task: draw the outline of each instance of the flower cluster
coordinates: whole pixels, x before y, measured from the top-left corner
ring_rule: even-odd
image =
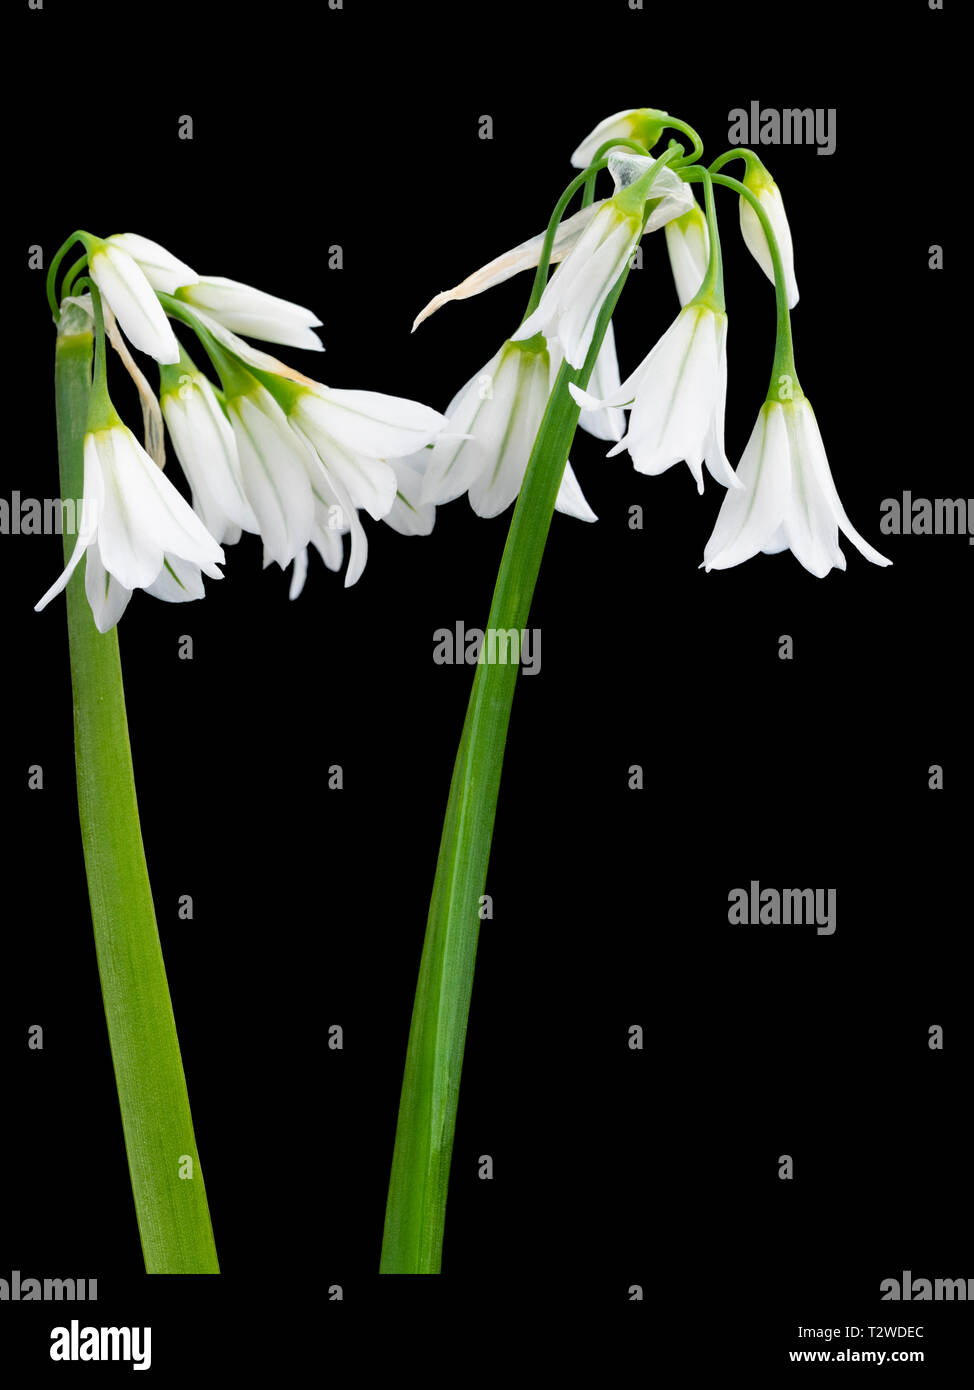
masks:
[[[319,351],[318,319],[310,310],[224,277],[203,277],[151,240],[130,233],[100,239],[80,233],[87,255],[88,295],[67,295],[63,304],[85,311],[100,332],[104,319],[116,344],[115,323],[133,347],[156,359],[160,371],[159,406],[191,494],[189,502],[162,470],[163,457],[152,456],[118,415],[99,380],[98,353],[104,370],[104,336],[100,337],[84,447],[84,494],[76,543],[64,572],[36,606],[40,610],[65,586],[84,555],[86,593],[100,632],[115,625],[137,587],[170,602],[203,597],[202,575],[220,579],[225,547],[249,531],[262,537],[265,564],[293,565],[292,598],[304,587],[309,546],[314,546],[332,571],[343,565],[343,535],[351,537],[346,586],[360,578],[368,554],[360,510],[408,535],[431,531],[435,508],[421,499],[425,448],[440,436],[446,417],[415,401],[376,392],[330,388],[301,374],[237,336]],[[197,366],[172,330],[174,320],[196,333],[219,384]],[[144,394],[152,391],[132,363]]]
[[[791,234],[780,190],[755,153],[733,150],[704,167],[700,139],[686,124],[650,107],[607,117],[580,143],[571,160],[581,171],[560,200],[548,228],[434,297],[412,327],[450,301],[470,298],[528,268],[536,274],[524,318],[441,413],[404,397],[325,386],[250,344],[246,338],[320,352],[319,320],[310,310],[224,277],[201,276],[153,241],[130,233],[101,239],[79,231],[56,255],[51,277],[68,246],[81,241],[85,255],[62,282],[62,307],[89,314],[98,339],[85,448],[83,518],[68,566],[36,607],[50,602],[86,555],[85,586],[96,623],[103,632],[116,623],[136,587],[172,602],[203,596],[203,577],[220,578],[225,549],[247,532],[261,536],[265,564],[292,565],[291,596],[302,591],[312,545],[332,571],[341,569],[349,536],[346,586],[360,578],[368,555],[361,511],[406,534],[429,534],[438,507],[466,493],[476,514],[493,518],[512,504],[522,487],[543,419],[556,393],[560,409],[575,406],[582,429],[611,444],[608,457],[627,451],[637,472],[655,475],[685,461],[702,495],[705,468],[726,491],[702,563],[707,570],[729,568],[757,553],[789,549],[816,576],[845,566],[839,531],[873,564],[889,564],[851,525],[836,492],[816,418],[794,371],[789,311],[799,302]],[[737,193],[743,241],[776,288],[778,326],[771,387],[736,471],[724,453],[728,327],[714,191],[721,185]],[[641,239],[662,228],[680,309],[669,329],[625,378],[621,379],[611,316]],[[161,437],[143,447],[113,409],[105,383],[106,334],[136,378],[149,418],[164,419],[190,493],[189,501],[164,473]],[[554,506],[580,520],[596,521],[570,463],[566,462]],[[118,334],[159,363],[158,402]],[[196,336],[212,374],[200,369],[174,331],[173,323]],[[658,156],[652,152],[668,128],[691,136],[691,154],[673,139]],[[595,199],[595,181],[604,168],[613,181],[612,195]],[[746,164],[741,182],[719,171],[734,158]],[[583,206],[566,217],[569,200],[584,187]]]
[[[567,387],[579,407],[581,427],[613,444],[609,457],[627,450],[637,472],[655,475],[684,460],[703,493],[703,465],[727,491],[703,560],[707,570],[734,566],[761,550],[770,553],[788,548],[817,577],[846,565],[837,541],[840,529],[873,564],[889,564],[853,527],[838,498],[812,407],[798,384],[792,358],[788,311],[799,302],[791,234],[780,190],[753,151],[733,151],[702,171],[690,160],[675,160],[675,168],[649,154],[666,128],[689,129],[656,109],[644,108],[616,113],[602,122],[578,145],[571,162],[592,177],[604,165],[614,181],[614,194],[558,222],[553,234],[524,242],[433,299],[417,318],[414,328],[450,300],[469,298],[544,260],[559,264],[518,328],[445,410],[451,429],[432,448],[421,496],[439,505],[466,491],[476,513],[491,517],[509,504],[519,490],[556,373],[563,362],[574,370]],[[714,182],[736,187],[744,243],[779,292],[779,334],[770,393],[736,471],[725,456],[724,423],[727,389],[727,318],[713,194]],[[681,312],[640,364],[620,382],[611,318],[594,364],[586,361],[601,314],[642,236],[662,226]],[[594,519],[569,463],[555,506],[585,520]],[[718,173],[734,157],[744,158],[747,169],[741,184]],[[692,194],[691,181],[704,183],[708,205],[706,213]]]

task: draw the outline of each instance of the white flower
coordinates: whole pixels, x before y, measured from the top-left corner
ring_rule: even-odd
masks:
[[[160,397],[162,410],[178,457],[192,490],[193,504],[211,535],[220,543],[233,543],[239,539],[241,531],[258,532],[259,524],[245,492],[235,436],[207,378],[184,357],[179,365],[186,370],[164,369]]]
[[[117,593],[110,592],[108,576],[124,589],[150,588],[160,579],[167,563],[186,562],[214,578],[223,577],[216,565],[224,563],[223,551],[188,504],[125,426],[118,420],[112,425],[86,434],[84,441],[84,493],[77,539],[66,569],[35,607],[38,612],[65,587],[83,555],[88,552],[92,570],[85,586],[101,631],[112,625],[124,605]]]
[[[376,392],[330,388],[305,378],[282,389],[286,398],[286,417],[294,434],[303,441],[313,502],[313,515],[309,538],[330,570],[340,569],[343,555],[342,536],[349,533],[351,546],[345,586],[352,586],[363,573],[368,553],[367,537],[358,515],[359,508],[407,533],[426,534],[432,529],[435,507],[419,506],[419,480],[413,468],[403,468],[401,461],[419,449],[421,457],[446,424],[446,418],[421,403]],[[302,591],[307,571],[307,550],[296,556],[290,594],[293,599]]]
[[[210,276],[200,278],[180,290],[178,298],[195,310],[202,310],[229,330],[265,341],[318,351],[324,350],[320,341],[312,330],[322,323],[309,309],[225,277]]]
[[[800,297],[795,277],[793,244],[789,225],[779,188],[763,166],[755,165],[750,167],[742,182],[756,195],[762,207],[767,214],[778,244],[785,276],[785,290],[789,307],[794,308]],[[774,283],[774,269],[770,248],[756,211],[745,197],[741,196],[739,203],[741,231],[747,247],[768,278]]]
[[[583,365],[603,303],[622,272],[643,233],[643,211],[647,195],[662,200],[647,220],[645,231],[650,231],[685,212],[692,197],[688,186],[664,166],[647,189],[645,180],[656,161],[636,155],[610,153],[608,165],[618,192],[604,202],[546,286],[537,307],[512,336],[515,341],[527,339],[538,333],[558,338],[567,361],[575,369]]]
[[[655,109],[641,108],[618,112],[602,121],[578,146],[571,157],[573,167],[584,169],[590,164],[599,148],[611,139],[631,139],[641,142],[649,151],[656,144],[665,126],[666,113]]]
[[[240,368],[233,384],[247,389],[227,390],[226,409],[236,443],[243,491],[257,521],[267,554],[283,568],[310,542],[315,518],[315,504],[310,480],[315,460],[306,444],[290,426],[285,412],[264,385]]]
[[[388,460],[408,455],[432,442],[447,423],[444,416],[419,402],[371,391],[336,389],[318,383],[294,387],[287,413],[291,426],[302,435],[323,463],[333,483],[338,482],[354,507],[366,510],[375,520],[384,517],[392,508],[397,492],[396,474]]]
[[[739,487],[724,451],[724,420],[727,384],[726,315],[699,303],[690,303],[680,314],[642,363],[609,397],[599,401],[573,384],[569,388],[576,402],[588,408],[632,402],[628,431],[609,453],[610,458],[628,448],[637,471],[654,476],[685,459],[702,494],[703,488],[702,465],[705,461],[713,477],[726,486]]]
[[[840,529],[867,560],[884,567],[891,563],[861,537],[849,520],[836,492],[818,425],[810,402],[805,397],[792,401],[764,403],[737,471],[744,488],[726,493],[712,536],[705,547],[703,566],[708,570],[729,568],[761,551],[774,554],[789,547],[804,567],[820,578],[834,567],[844,570],[847,564],[838,543]]]
[[[421,497],[424,502],[445,503],[467,491],[474,511],[482,517],[493,517],[509,506],[520,490],[534,442],[544,414],[557,365],[543,338],[526,342],[506,341],[486,366],[463,387],[446,410],[451,433],[438,439],[429,453]],[[581,492],[568,463],[555,507],[585,520],[596,520]]]
[[[685,307],[694,299],[700,290],[707,272],[709,263],[709,236],[706,216],[695,200],[693,206],[681,217],[673,219],[666,224],[665,231],[667,250],[680,304]]]
[[[110,240],[94,242],[89,258],[90,274],[125,334],[136,348],[147,353],[161,363],[175,363],[179,356],[178,344],[165,313],[148,278],[137,262],[123,247]]]

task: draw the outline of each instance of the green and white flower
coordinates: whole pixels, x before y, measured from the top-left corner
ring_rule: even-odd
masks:
[[[582,407],[593,409],[632,403],[627,434],[609,451],[609,458],[628,449],[636,471],[656,476],[684,459],[703,493],[703,462],[717,482],[736,489],[740,486],[724,452],[724,422],[727,386],[727,315],[695,301],[685,308],[640,365],[612,394],[600,400],[570,383],[571,394]]]
[[[736,473],[745,488],[727,491],[713,532],[705,548],[703,566],[707,570],[724,569],[741,563],[761,551],[770,555],[790,548],[805,569],[821,578],[834,567],[844,571],[847,562],[838,545],[840,529],[867,560],[884,567],[891,563],[868,543],[852,525],[837,494],[818,424],[809,401],[804,396],[792,401],[764,403]]]
[[[451,432],[436,441],[428,456],[421,498],[427,503],[443,504],[467,492],[473,510],[482,517],[494,517],[507,508],[518,494],[560,361],[541,334],[525,341],[506,341],[489,362],[456,395],[446,410]],[[566,466],[555,507],[587,521],[596,519],[581,492],[570,465]]]
[[[84,441],[84,493],[77,539],[66,568],[34,608],[39,611],[64,589],[84,554],[89,556],[90,570],[86,577],[86,589],[99,630],[105,631],[114,624],[127,602],[120,590],[153,589],[161,579],[163,590],[167,589],[167,573],[179,584],[199,589],[198,571],[218,579],[223,577],[217,566],[225,562],[223,551],[204,524],[126,426],[116,417],[112,424],[87,432]],[[187,591],[186,598],[199,596]]]
[[[322,325],[321,321],[309,309],[234,280],[218,276],[196,277],[178,291],[177,297],[195,311],[202,311],[230,331],[265,341],[321,352],[323,347],[313,329]]]
[[[145,262],[155,280],[174,286],[184,273],[194,274],[155,244],[131,233],[105,239],[88,238],[89,268],[91,276],[122,330],[134,346],[162,363],[176,363],[179,356],[178,343],[151,281],[142,265],[127,248],[133,247],[153,257]]]
[[[182,352],[178,366],[161,368],[160,403],[178,458],[192,490],[193,505],[211,534],[221,544],[235,544],[243,530],[254,533],[260,530],[256,516],[246,496],[235,435],[207,377],[197,369],[186,353]]]
[[[742,182],[756,196],[767,215],[778,244],[784,271],[787,302],[790,308],[794,308],[800,298],[795,276],[793,242],[780,190],[768,171],[752,154]],[[739,201],[740,226],[745,243],[753,256],[773,284],[775,277],[771,250],[757,214],[749,201],[742,195]]]
[[[600,122],[578,146],[572,155],[571,162],[574,167],[584,169],[590,164],[599,148],[611,139],[626,139],[639,141],[649,152],[658,141],[665,125],[666,113],[652,108],[638,108],[619,112]]]
[[[693,196],[687,185],[665,166],[657,170],[653,159],[624,152],[610,152],[607,165],[618,191],[601,203],[583,232],[547,284],[537,307],[512,336],[513,341],[524,340],[540,332],[549,338],[557,336],[567,362],[576,369],[583,365],[602,305],[623,270],[645,230],[652,231],[688,210]],[[647,197],[659,200],[643,227]]]

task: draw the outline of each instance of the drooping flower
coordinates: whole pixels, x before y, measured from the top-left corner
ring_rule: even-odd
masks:
[[[695,298],[702,286],[709,264],[709,236],[706,217],[695,199],[692,207],[680,217],[667,222],[665,230],[667,250],[680,304],[685,307]]]
[[[178,366],[161,368],[160,403],[177,455],[192,490],[193,505],[210,533],[220,544],[232,544],[238,540],[242,530],[257,532],[260,526],[246,495],[234,432],[216,397],[210,382],[183,350]]]
[[[651,231],[687,210],[692,196],[687,185],[665,166],[656,171],[654,160],[633,154],[611,152],[607,163],[618,191],[605,200],[547,284],[536,308],[511,337],[517,342],[540,332],[549,338],[557,336],[567,362],[575,369],[583,365],[602,305],[624,269],[644,231]],[[661,199],[643,226],[644,210],[647,197]]]
[[[177,341],[153,286],[140,264],[125,247],[145,240],[128,234],[105,240],[89,239],[89,270],[92,278],[114,314],[122,330],[136,348],[147,353],[161,363],[174,363],[178,361],[179,349]],[[173,260],[173,265],[167,269],[156,264],[152,273],[164,277],[170,285],[181,272],[173,268],[182,264]],[[155,243],[146,243],[162,255],[167,256]],[[182,268],[192,275],[187,266]]]
[[[241,463],[244,492],[256,516],[267,556],[285,567],[313,542],[330,568],[341,557],[340,536],[350,533],[352,546],[346,585],[356,582],[364,567],[368,544],[357,513],[361,507],[375,519],[383,519],[395,506],[398,489],[395,461],[431,444],[446,424],[445,416],[416,401],[377,392],[334,388],[319,383],[248,344],[204,312],[194,311],[222,380]],[[306,571],[306,558],[295,569]]]
[[[630,139],[640,142],[649,152],[659,140],[666,123],[667,113],[652,108],[639,108],[618,112],[600,122],[578,146],[572,155],[571,162],[574,167],[582,169],[589,165],[600,147],[612,139]]]
[[[714,478],[727,487],[739,487],[724,451],[724,420],[727,384],[726,330],[727,316],[702,303],[693,302],[686,307],[639,366],[610,396],[599,401],[573,384],[568,387],[577,403],[588,408],[632,404],[627,434],[609,451],[609,458],[627,449],[637,471],[654,476],[685,459],[702,494],[703,488],[702,465],[704,461]]]
[[[109,592],[111,578],[123,589],[152,588],[168,567],[177,578],[185,565],[193,566],[213,578],[223,578],[217,566],[224,562],[224,553],[197,515],[139,443],[130,430],[116,417],[113,423],[87,433],[84,440],[84,496],[76,542],[65,570],[34,608],[39,612],[65,587],[83,555],[98,551],[86,586],[101,631],[118,621],[120,595]]]
[[[551,389],[553,374],[560,364],[541,335],[525,341],[507,340],[482,370],[465,385],[446,409],[450,432],[437,440],[428,454],[421,497],[424,502],[443,504],[467,492],[474,511],[482,517],[493,517],[506,509],[518,494]],[[568,463],[555,507],[586,520],[595,520]]]
[[[752,155],[742,182],[755,194],[768,217],[779,248],[784,272],[787,301],[790,308],[794,308],[800,297],[795,277],[793,242],[780,190],[767,169]],[[740,226],[747,247],[766,275],[773,283],[775,278],[771,250],[757,214],[749,201],[742,195],[739,201]]]
[[[194,310],[200,310],[232,332],[275,343],[322,352],[323,346],[313,329],[322,325],[321,321],[309,309],[234,280],[218,276],[197,277],[178,292],[177,297]]]
[[[703,566],[707,571],[735,566],[761,551],[771,554],[790,548],[802,565],[819,578],[835,567],[844,570],[847,564],[838,544],[840,529],[867,560],[884,567],[892,563],[872,547],[852,525],[837,494],[817,421],[809,401],[803,396],[795,400],[766,402],[762,407],[737,471],[744,490],[727,491],[713,532],[705,548]]]

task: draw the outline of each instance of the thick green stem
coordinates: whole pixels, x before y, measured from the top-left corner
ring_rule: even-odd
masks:
[[[447,1194],[459,1088],[478,937],[480,901],[484,892],[505,744],[518,666],[483,661],[477,666],[450,789],[411,1024],[389,1190],[380,1268],[381,1273],[431,1274],[440,1272]],[[567,389],[571,382],[586,386],[628,271],[627,267],[604,302],[584,365],[579,371],[562,364],[528,463],[498,573],[487,629],[496,631],[525,629],[556,499],[580,410]]]
[[[66,589],[74,718],[79,812],[98,965],[135,1206],[147,1273],[217,1273],[219,1269],[142,843],[132,765],[116,631],[98,633],[86,598],[81,564]],[[59,335],[56,347],[55,378],[61,497],[80,498],[83,492],[83,445],[91,384],[93,342],[90,330]],[[65,555],[70,553],[74,538],[65,534]]]

